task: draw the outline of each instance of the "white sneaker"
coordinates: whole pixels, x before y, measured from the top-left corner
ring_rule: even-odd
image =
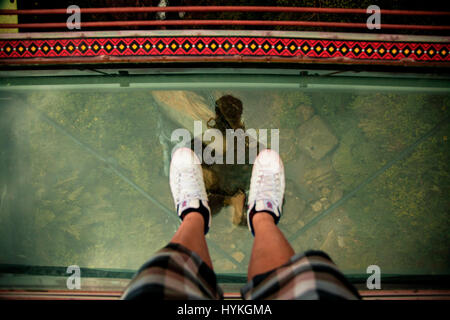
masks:
[[[200,213],[203,215],[205,224],[205,234],[207,233],[210,227],[211,219],[210,209],[208,205],[208,200],[204,183],[202,170],[199,159],[193,151],[189,148],[184,147],[176,150],[173,154],[170,166],[170,186],[178,216],[182,221],[188,213],[195,211]]]
[[[265,211],[271,213],[277,225],[281,215],[285,186],[284,166],[280,157],[276,151],[269,149],[265,149],[259,153],[253,165],[248,201],[248,205],[247,220],[249,228],[254,236],[254,233],[252,221],[253,215],[257,212]]]

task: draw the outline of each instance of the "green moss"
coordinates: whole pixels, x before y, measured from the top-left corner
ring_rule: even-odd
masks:
[[[302,123],[301,118],[302,120],[301,108],[302,106],[311,107],[311,98],[307,94],[300,92],[294,92],[290,91],[285,93],[280,94],[279,101],[280,99],[280,111],[277,116],[280,120],[280,124],[281,128],[291,129],[295,129],[299,127]]]

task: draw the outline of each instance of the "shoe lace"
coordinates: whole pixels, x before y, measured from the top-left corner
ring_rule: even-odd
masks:
[[[176,176],[177,193],[179,197],[176,202],[183,200],[202,199],[200,183],[198,176],[198,174],[195,170],[195,168],[188,168],[178,172]]]
[[[257,185],[256,200],[270,199],[271,200],[278,204],[278,200],[281,196],[280,183],[280,173],[274,173],[270,171],[266,170],[261,170],[257,177]]]

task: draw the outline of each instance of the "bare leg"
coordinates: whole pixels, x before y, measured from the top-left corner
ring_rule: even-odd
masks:
[[[255,233],[255,237],[252,250],[251,257],[248,269],[248,280],[251,280],[254,276],[271,270],[287,262],[295,253],[293,249],[283,234],[276,225],[273,218],[269,213],[263,212],[259,212],[253,216],[253,224]]]
[[[198,254],[204,262],[208,264],[211,268],[213,268],[206,241],[204,233],[204,221],[203,217],[200,213],[196,212],[191,212],[185,216],[180,226],[170,242],[181,244],[190,250]]]

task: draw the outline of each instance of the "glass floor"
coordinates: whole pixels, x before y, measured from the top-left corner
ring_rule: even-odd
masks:
[[[242,125],[247,129],[279,129],[279,149],[286,169],[286,195],[280,227],[296,251],[319,249],[326,251],[347,275],[364,275],[369,265],[378,265],[383,275],[450,275],[449,163],[450,109],[450,78],[434,74],[360,73],[331,70],[191,69],[125,70],[79,70],[46,72],[1,72],[0,77],[0,263],[2,267],[52,267],[65,269],[70,265],[99,270],[134,272],[157,250],[167,244],[179,224],[174,210],[167,176],[171,150],[174,145],[170,138],[175,128],[185,128],[193,132],[194,120],[201,120],[204,127],[218,124],[222,121],[214,102],[229,94],[242,102],[243,112],[238,125],[225,121],[231,128]],[[251,167],[247,165],[222,165],[205,168],[209,195],[215,202],[212,226],[207,238],[215,270],[220,275],[236,275],[245,279],[253,239],[240,215],[242,196],[248,189]]]

